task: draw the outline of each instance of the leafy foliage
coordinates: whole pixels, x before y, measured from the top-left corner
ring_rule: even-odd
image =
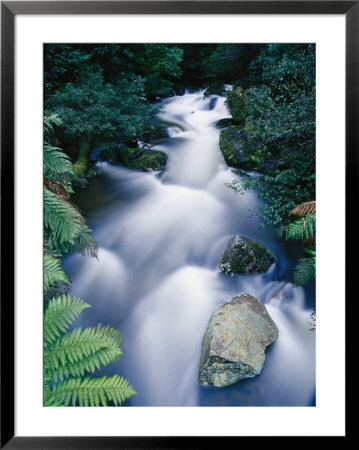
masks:
[[[256,163],[256,170],[264,174],[260,177],[247,178],[243,184],[243,189],[254,189],[264,201],[258,213],[265,224],[280,225],[287,222],[289,212],[298,204],[311,201],[315,195],[315,48],[311,45],[286,45],[273,44],[262,47],[259,55],[250,63],[248,71],[252,85],[246,91],[238,87],[228,96],[228,104],[233,116],[242,127],[241,134],[241,144],[246,150],[248,155],[247,159]]]

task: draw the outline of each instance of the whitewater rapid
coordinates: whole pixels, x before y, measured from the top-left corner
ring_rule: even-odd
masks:
[[[83,312],[75,326],[93,326],[99,322],[112,325],[120,331],[123,339],[122,349],[124,354],[121,360],[101,370],[98,375],[118,373],[128,378],[138,393],[125,404],[132,406],[313,406],[315,391],[315,333],[308,322],[314,307],[314,290],[295,287],[289,281],[295,258],[295,250],[277,238],[272,227],[260,228],[259,219],[250,213],[259,202],[254,192],[238,195],[224,185],[241,177],[226,165],[219,148],[219,130],[215,125],[220,119],[229,118],[224,96],[203,97],[204,90],[164,99],[159,119],[168,125],[169,137],[154,148],[167,154],[168,160],[167,168],[162,172],[145,173],[132,171],[120,165],[100,164],[100,176],[78,199],[99,244],[99,261],[76,254],[65,259],[65,267],[72,280],[72,294],[82,298],[94,307]],[[247,293],[264,302],[279,330],[279,338],[267,351],[264,369],[260,375],[225,388],[203,387],[198,384],[198,378],[202,339],[211,316],[216,309],[240,293]],[[274,253],[276,261],[265,275],[229,276],[218,272],[218,263],[229,239],[237,233],[259,241]]]

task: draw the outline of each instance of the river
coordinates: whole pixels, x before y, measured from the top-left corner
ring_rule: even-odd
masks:
[[[64,266],[72,281],[71,294],[82,298],[94,306],[83,312],[75,326],[93,326],[100,322],[117,327],[124,341],[121,347],[124,353],[122,359],[99,371],[97,375],[110,375],[117,373],[127,378],[138,393],[126,402],[126,406],[311,406],[315,404],[315,333],[310,324],[310,315],[315,306],[314,286],[293,288],[290,279],[298,248],[279,239],[271,227],[261,228],[259,219],[250,212],[260,202],[253,191],[244,195],[236,194],[224,185],[241,177],[226,165],[219,148],[219,130],[215,125],[218,120],[229,117],[223,97],[214,96],[204,99],[204,89],[163,100],[160,118],[170,125],[168,131],[170,136],[155,147],[168,155],[167,169],[161,172],[134,172],[120,165],[99,162],[100,173],[75,200],[86,217],[99,247],[99,261],[74,254],[65,258]],[[279,329],[279,339],[267,349],[265,365],[260,375],[225,388],[201,386],[198,381],[202,339],[211,316],[216,309],[240,293],[247,293],[262,301]],[[218,271],[218,264],[228,240],[237,233],[258,241],[272,251],[277,259],[266,274],[229,276]]]

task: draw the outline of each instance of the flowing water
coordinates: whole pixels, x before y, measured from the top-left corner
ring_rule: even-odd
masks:
[[[99,261],[79,255],[70,256],[64,262],[72,280],[72,294],[87,300],[94,307],[84,311],[76,323],[77,326],[93,326],[99,322],[117,327],[123,337],[123,358],[101,370],[98,375],[118,373],[128,378],[138,393],[125,404],[132,406],[307,406],[315,404],[315,333],[308,322],[314,307],[314,288],[293,287],[289,280],[299,248],[277,239],[273,228],[259,228],[259,220],[250,212],[259,202],[254,192],[236,194],[224,185],[241,177],[225,164],[219,148],[219,129],[214,125],[218,120],[229,117],[222,97],[214,96],[204,99],[203,90],[164,100],[160,118],[168,124],[169,137],[155,147],[168,155],[166,171],[148,173],[134,172],[120,165],[100,164],[100,174],[76,200],[87,217],[99,246]],[[225,388],[205,387],[198,384],[202,340],[212,313],[219,307],[240,293],[247,293],[264,302],[279,330],[279,339],[266,350],[266,362],[260,375]],[[231,276],[218,272],[218,264],[228,241],[234,234],[241,234],[260,242],[275,254],[276,260],[267,273],[259,275]]]

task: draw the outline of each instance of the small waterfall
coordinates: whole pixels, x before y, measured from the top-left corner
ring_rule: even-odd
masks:
[[[293,266],[293,259],[287,244],[277,238],[272,228],[259,229],[259,220],[248,212],[260,203],[255,194],[236,195],[224,184],[241,177],[227,167],[219,149],[219,131],[214,125],[218,120],[230,117],[225,106],[225,98],[218,96],[203,97],[204,90],[162,100],[161,118],[168,126],[169,137],[155,147],[168,155],[168,167],[161,173],[143,173],[131,171],[120,165],[101,164],[101,178],[93,188],[91,200],[95,201],[97,195],[104,199],[98,209],[89,211],[88,217],[100,249],[98,262],[78,255],[67,257],[64,265],[73,282],[71,293],[88,301],[94,307],[84,311],[76,325],[91,326],[100,321],[118,328],[123,338],[123,359],[103,369],[100,374],[118,373],[128,378],[139,394],[129,400],[128,405],[139,406],[311,406],[315,385],[315,334],[307,323],[314,306],[314,294],[299,287],[293,287],[288,276]],[[279,339],[266,351],[266,362],[261,375],[225,388],[204,387],[197,384],[202,340],[211,315],[220,306],[242,292],[252,295],[265,303],[279,330]],[[218,272],[218,263],[228,241],[235,234],[241,234],[259,241],[275,254],[276,261],[266,274],[247,276],[229,276]]]

